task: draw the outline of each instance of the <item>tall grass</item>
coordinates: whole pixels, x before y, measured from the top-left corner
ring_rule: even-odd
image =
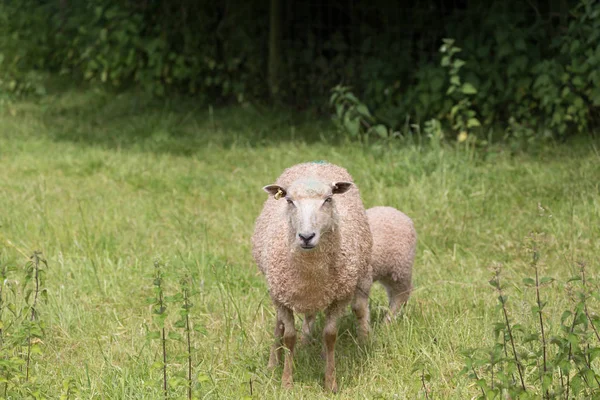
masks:
[[[544,274],[561,282],[578,273],[576,261],[585,260],[589,274],[597,274],[600,249],[600,188],[598,142],[591,139],[573,143],[540,145],[535,153],[523,153],[500,145],[479,153],[464,144],[432,147],[400,140],[395,143],[355,144],[337,138],[329,123],[304,115],[254,109],[205,109],[187,101],[157,104],[137,96],[71,92],[35,102],[16,103],[0,112],[0,265],[21,266],[21,256],[10,243],[29,254],[41,249],[49,265],[45,285],[49,298],[43,309],[45,328],[42,353],[31,359],[31,373],[50,398],[77,391],[82,398],[163,398],[163,370],[151,368],[163,350],[147,343],[145,327],[152,325],[152,309],[145,301],[152,288],[153,259],[164,259],[165,292],[176,293],[182,272],[190,272],[194,301],[189,315],[201,331],[190,336],[189,346],[166,339],[164,352],[169,355],[192,353],[192,394],[200,398],[287,398],[279,388],[280,371],[270,372],[266,369],[274,314],[265,285],[251,258],[249,236],[266,195],[259,188],[273,181],[284,168],[301,161],[325,159],[349,168],[368,207],[383,204],[397,207],[413,218],[419,237],[414,276],[415,292],[402,317],[389,327],[379,323],[387,304],[381,287],[372,292],[373,334],[367,346],[357,346],[355,320],[350,312],[341,320],[337,350],[337,374],[341,398],[471,398],[481,391],[464,373],[464,349],[494,345],[493,330],[497,319],[495,294],[488,289],[489,267],[495,262],[503,263],[503,283],[512,287],[529,275],[531,258],[525,243],[531,230],[542,226],[548,238],[544,248]],[[299,398],[324,398],[319,344],[312,344],[297,350],[294,395]],[[566,286],[557,285],[554,290],[544,290],[544,326],[560,324],[560,313],[571,305]],[[518,300],[509,315],[511,324],[523,322],[530,311]],[[169,387],[169,397],[187,397],[190,386],[186,383]],[[187,358],[167,362],[171,371],[189,371]],[[552,217],[539,221],[538,204],[551,211]],[[177,331],[175,315],[165,319],[166,330]],[[599,309],[589,302],[590,314]],[[320,317],[315,328],[323,328]]]

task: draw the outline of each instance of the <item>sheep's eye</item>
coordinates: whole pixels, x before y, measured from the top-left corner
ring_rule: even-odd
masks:
[[[330,203],[332,200],[332,198],[331,197],[327,197],[324,202],[326,203]]]
[[[286,199],[287,203],[291,205],[293,205],[293,201],[290,199]]]

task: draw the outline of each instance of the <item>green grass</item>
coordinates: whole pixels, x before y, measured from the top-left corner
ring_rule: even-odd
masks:
[[[153,261],[158,257],[166,264],[167,292],[175,293],[180,275],[188,271],[199,293],[193,301],[192,319],[206,331],[194,335],[195,377],[201,376],[194,393],[202,398],[239,398],[250,395],[250,380],[255,398],[288,398],[288,393],[279,389],[281,369],[271,372],[266,369],[274,315],[265,284],[251,258],[250,236],[266,195],[260,187],[273,182],[283,169],[298,162],[323,159],[347,167],[359,186],[366,206],[391,205],[413,217],[419,237],[414,273],[415,291],[403,316],[389,328],[379,324],[386,305],[384,291],[377,286],[372,293],[373,335],[367,347],[357,346],[355,321],[349,309],[341,323],[337,354],[338,398],[424,398],[421,381],[413,368],[421,363],[432,378],[427,385],[432,398],[470,398],[478,393],[472,382],[459,374],[464,362],[460,350],[492,342],[492,323],[499,320],[494,292],[488,283],[492,262],[503,262],[507,281],[518,282],[531,273],[523,243],[531,229],[543,230],[547,238],[542,247],[542,270],[560,281],[541,292],[550,302],[549,319],[558,320],[568,301],[560,282],[577,272],[576,260],[584,260],[595,274],[600,270],[600,145],[592,140],[541,146],[535,154],[512,153],[501,146],[487,156],[468,151],[464,146],[435,149],[413,145],[364,145],[336,140],[331,126],[310,117],[257,109],[209,110],[186,101],[158,104],[135,96],[72,92],[33,102],[19,102],[0,110],[0,263],[25,268],[25,255],[40,249],[48,260],[48,301],[38,309],[47,327],[41,354],[33,357],[33,374],[49,398],[58,398],[65,380],[72,378],[84,398],[113,399],[161,398],[161,373],[151,365],[160,359],[159,343],[145,341],[145,327],[152,324],[152,314],[146,298],[152,296]],[[317,343],[297,350],[294,393],[295,398],[323,398],[323,363]],[[518,321],[530,313],[522,301],[533,299],[533,292],[514,289],[513,317]],[[171,341],[169,372],[184,371],[183,347]],[[168,326],[175,320],[177,306],[173,305]],[[181,384],[174,392],[183,397],[185,389]],[[538,203],[549,211],[540,217]]]

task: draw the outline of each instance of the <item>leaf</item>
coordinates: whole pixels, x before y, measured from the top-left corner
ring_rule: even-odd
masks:
[[[464,94],[475,94],[477,93],[477,89],[471,84],[467,82],[466,82],[462,85],[461,90],[461,92]]]
[[[147,298],[146,299],[146,303],[147,305],[156,304],[158,300],[156,297],[149,297]]]
[[[572,316],[572,312],[568,310],[567,310],[563,312],[561,316],[561,323],[565,324],[564,323],[565,320]]]
[[[526,286],[535,286],[535,281],[531,278],[525,278],[524,277],[523,282]]]
[[[207,332],[206,328],[202,325],[195,325],[193,330],[206,336]]]
[[[155,361],[155,362],[151,364],[151,369],[158,370],[158,369],[162,369],[164,364],[163,363],[159,361]]]
[[[344,119],[344,125],[346,128],[349,134],[353,137],[358,137],[360,132],[360,119],[358,118],[352,118],[352,119],[348,117],[347,113]]]
[[[471,128],[476,127],[482,126],[477,118],[469,118],[467,122],[467,127]]]
[[[171,331],[168,334],[168,338],[172,340],[181,341],[183,340],[183,338],[181,334],[177,332]]]
[[[165,320],[167,316],[166,312],[161,314],[157,314],[154,316],[154,320],[157,326],[161,328],[165,327],[164,326]]]
[[[159,331],[151,331],[146,334],[146,338],[150,340],[160,339],[161,335]]]
[[[457,58],[458,59],[455,59],[453,63],[453,67],[457,70],[461,68],[461,67],[465,65],[465,61]]]
[[[371,115],[368,109],[365,105],[361,103],[356,106],[356,111],[363,116],[371,118]]]
[[[550,277],[542,277],[540,281],[540,285],[543,285],[549,283],[554,282],[555,279]]]
[[[388,136],[388,128],[381,124],[379,124],[372,127],[372,129],[376,132],[379,137],[383,138],[387,138]]]

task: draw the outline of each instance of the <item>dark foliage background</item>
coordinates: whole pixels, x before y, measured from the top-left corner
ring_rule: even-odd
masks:
[[[61,74],[76,82],[85,81],[108,85],[118,90],[138,87],[157,95],[188,94],[212,104],[254,101],[274,101],[302,109],[329,110],[330,89],[339,84],[349,85],[358,102],[371,110],[375,120],[395,131],[405,125],[437,119],[457,132],[468,128],[482,131],[481,125],[457,126],[456,114],[466,110],[485,127],[500,125],[510,134],[554,136],[586,132],[598,121],[600,102],[600,2],[589,0],[510,0],[494,1],[472,0],[426,0],[407,2],[340,0],[334,2],[231,0],[218,2],[187,0],[0,0],[0,96],[7,97],[27,93],[44,94],[47,74]],[[444,38],[451,38],[461,51],[452,57],[454,72],[441,63],[440,47]],[[273,25],[269,16],[275,3],[281,8],[276,16],[280,30],[274,42],[268,39]],[[453,79],[470,84],[469,90],[447,93]],[[270,84],[270,58],[276,57],[276,85]],[[468,97],[468,104],[462,102],[461,94]]]

